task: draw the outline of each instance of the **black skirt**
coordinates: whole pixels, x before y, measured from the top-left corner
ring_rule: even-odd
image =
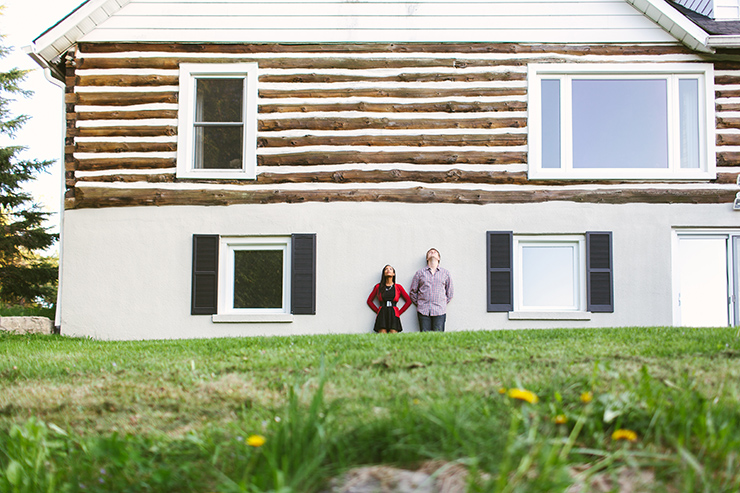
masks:
[[[385,286],[379,286],[382,301],[380,310],[377,315],[374,327],[374,332],[380,332],[381,329],[388,331],[394,330],[398,332],[402,332],[402,327],[400,319],[396,314],[395,310],[396,302],[394,301],[395,297],[395,284],[389,289],[385,289]]]

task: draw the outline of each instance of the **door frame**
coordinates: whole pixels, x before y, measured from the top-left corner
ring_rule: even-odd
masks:
[[[671,260],[672,280],[672,309],[673,317],[672,321],[674,326],[681,326],[681,308],[679,303],[680,287],[680,265],[679,238],[684,237],[694,237],[723,238],[727,240],[725,257],[728,299],[727,314],[729,326],[740,325],[737,314],[737,306],[736,293],[740,284],[740,279],[736,279],[733,264],[740,262],[740,258],[734,259],[733,241],[740,241],[740,229],[726,228],[709,229],[681,228],[672,228],[672,256]]]

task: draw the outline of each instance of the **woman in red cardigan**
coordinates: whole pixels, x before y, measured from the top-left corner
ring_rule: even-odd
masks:
[[[374,327],[374,331],[380,333],[397,333],[403,330],[401,325],[400,316],[412,305],[410,297],[401,285],[395,283],[396,275],[395,270],[391,265],[386,265],[383,270],[380,284],[376,284],[372,292],[366,302],[377,315]],[[399,309],[396,304],[402,296],[404,300],[404,305]],[[379,302],[379,306],[375,304],[376,298]]]

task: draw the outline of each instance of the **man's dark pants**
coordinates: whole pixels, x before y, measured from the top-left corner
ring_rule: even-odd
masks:
[[[424,315],[417,313],[418,317],[419,324],[419,328],[420,332],[426,332],[431,331],[440,332],[444,332],[445,328],[446,314],[435,316],[430,316]]]

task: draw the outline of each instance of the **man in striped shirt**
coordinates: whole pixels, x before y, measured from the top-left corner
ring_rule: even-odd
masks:
[[[453,285],[449,270],[439,267],[440,253],[433,247],[426,253],[427,267],[419,270],[414,275],[409,292],[412,301],[417,307],[420,332],[433,331],[444,332],[446,317],[446,306],[453,297]]]

